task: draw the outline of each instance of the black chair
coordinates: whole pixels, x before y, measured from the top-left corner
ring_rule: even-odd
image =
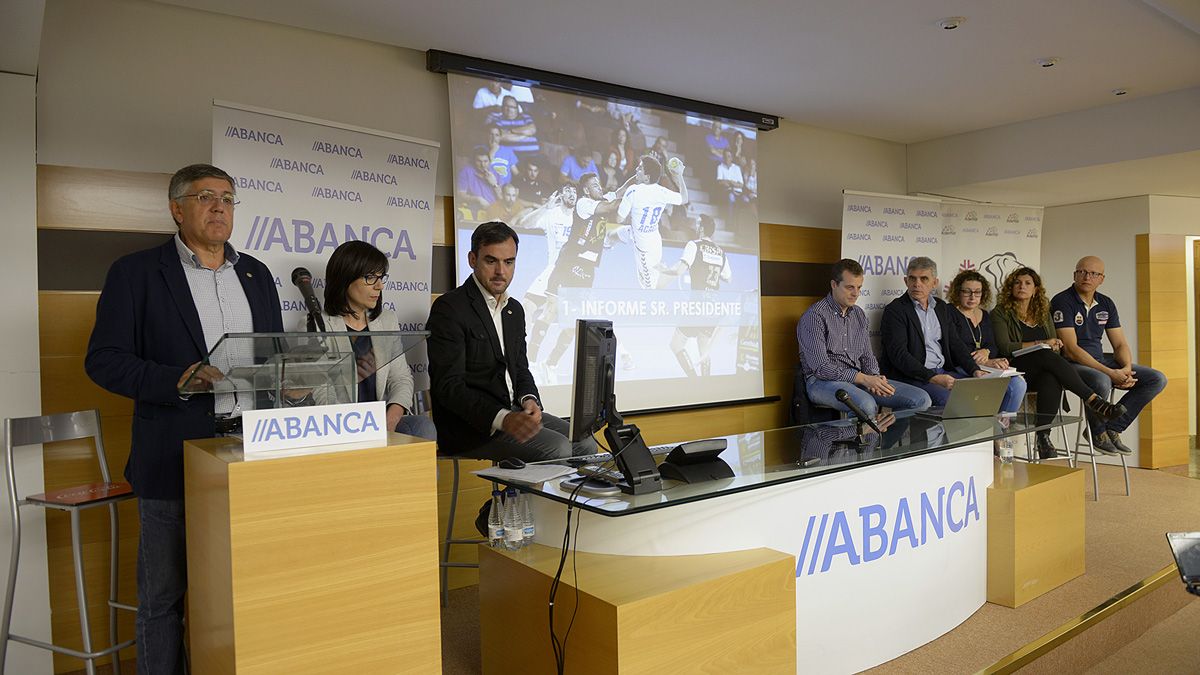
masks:
[[[793,425],[802,425],[839,419],[840,415],[839,411],[833,408],[816,405],[808,398],[805,379],[802,366],[798,364],[794,370],[793,393],[789,414],[789,423]]]

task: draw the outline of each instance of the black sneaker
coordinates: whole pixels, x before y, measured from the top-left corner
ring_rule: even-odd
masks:
[[[1100,453],[1108,455],[1116,455],[1121,453],[1116,446],[1112,444],[1108,437],[1108,432],[1101,432],[1092,439],[1092,446]]]
[[[1126,407],[1119,403],[1109,403],[1098,396],[1094,396],[1085,402],[1085,407],[1104,421],[1110,421],[1119,417],[1127,412]]]
[[[1116,449],[1121,455],[1132,455],[1133,453],[1132,449],[1125,445],[1121,440],[1118,432],[1108,430],[1105,435],[1107,439]]]

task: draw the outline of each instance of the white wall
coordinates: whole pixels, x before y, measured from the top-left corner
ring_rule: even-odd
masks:
[[[38,158],[44,164],[170,173],[185,164],[211,159],[211,100],[222,99],[439,141],[444,149],[436,189],[439,195],[452,195],[448,106],[445,76],[425,71],[423,52],[260,22],[136,0],[48,0],[46,10],[38,85]],[[780,129],[760,135],[760,219],[765,222],[835,228],[841,225],[842,188],[903,194],[906,190],[905,147],[900,144],[785,122]]]
[[[1150,195],[1150,225],[1152,233],[1171,234],[1200,235],[1200,198],[1156,195]]]
[[[0,417],[19,417],[40,415],[40,382],[36,242],[35,77],[0,72],[0,158],[0,194],[4,195],[5,212],[0,224],[5,244],[0,250],[0,284],[5,290],[5,312],[11,319],[0,324]],[[50,627],[46,537],[44,510],[24,509],[22,515],[22,543],[17,590],[14,596],[13,632],[49,641]],[[27,447],[18,455],[15,469],[19,495],[44,491],[41,447]],[[49,652],[14,643],[9,647],[6,673],[51,673],[53,664]],[[10,553],[11,521],[6,511],[0,519],[0,572],[6,580]],[[7,483],[0,485],[0,496],[7,503]]]
[[[953,187],[1030,175],[1200,150],[1200,125],[1196,124],[1196,112],[1200,107],[1200,86],[1189,89],[975,131],[909,145],[909,190],[937,192]]]
[[[211,160],[212,100],[220,99],[440,141],[448,148],[449,124],[445,76],[425,71],[423,53],[374,43],[136,0],[49,0],[46,7],[38,86],[38,143],[39,163],[169,173],[188,163]],[[450,166],[444,159],[439,163],[438,194],[450,194]]]
[[[906,195],[905,145],[802,125],[784,120],[779,129],[759,136],[760,191],[759,218],[761,222],[838,229],[842,227],[843,189]]]

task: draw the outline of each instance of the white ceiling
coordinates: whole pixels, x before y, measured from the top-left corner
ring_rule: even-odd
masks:
[[[616,0],[581,2],[538,0],[411,2],[392,0],[160,0],[171,4],[267,21],[422,50],[438,49],[772,114],[806,124],[906,143],[911,143],[1200,85],[1200,36],[1163,12],[1185,19],[1200,16],[1200,0],[654,0]],[[962,15],[968,20],[953,32],[937,28],[939,18]],[[1061,59],[1054,68],[1039,68],[1034,61],[1041,56]],[[1118,100],[1110,91],[1122,87],[1130,93]]]

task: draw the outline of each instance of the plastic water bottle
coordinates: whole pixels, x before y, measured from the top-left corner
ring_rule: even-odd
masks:
[[[1013,462],[1015,441],[1014,437],[1011,436],[1000,439],[999,453],[999,457],[1002,464],[1010,464]]]
[[[505,494],[503,517],[504,539],[505,548],[509,550],[517,550],[523,546],[523,529],[517,490],[509,487]]]
[[[489,544],[492,548],[499,549],[505,548],[505,531],[503,521],[503,511],[504,507],[501,497],[501,491],[497,489],[492,491],[492,503],[488,519]]]
[[[531,501],[532,496],[523,492],[520,497],[520,511],[522,519],[523,531],[523,546],[528,546],[532,544],[535,536],[535,528],[532,513]]]

